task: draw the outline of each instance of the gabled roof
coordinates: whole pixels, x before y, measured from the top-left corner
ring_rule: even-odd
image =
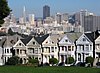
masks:
[[[7,46],[11,47],[21,38],[23,38],[17,35],[12,35],[14,36],[6,36],[5,39],[5,43],[4,41],[3,47],[9,47]]]
[[[92,41],[90,42],[94,42],[94,40],[99,36],[94,33],[85,33],[85,35]]]
[[[45,35],[34,37],[36,41],[40,44],[42,44],[46,39],[49,35],[50,34],[47,34]]]
[[[26,37],[28,38],[22,39],[21,40],[25,45],[34,37],[30,36]]]
[[[18,27],[11,27],[10,29],[14,32],[21,32],[21,29]]]
[[[61,36],[56,34],[51,34],[50,37],[53,43],[54,41],[55,44],[58,43],[59,39]]]
[[[74,42],[83,34],[81,33],[66,33],[67,37],[73,42]]]

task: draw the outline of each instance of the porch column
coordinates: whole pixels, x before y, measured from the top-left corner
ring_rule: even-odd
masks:
[[[66,49],[64,45],[64,51],[65,53],[65,49]]]
[[[78,53],[76,51],[76,61],[78,61]]]
[[[17,53],[17,49],[15,49],[15,55],[19,55]]]
[[[59,55],[59,61],[61,64],[61,55]]]
[[[49,47],[50,50],[49,50],[51,54],[51,47]]]
[[[91,51],[90,47],[91,48],[89,43],[89,52],[90,51]]]
[[[71,46],[71,53],[72,51],[72,44]]]
[[[64,55],[64,63],[66,60],[66,55]]]
[[[81,52],[80,59],[81,57],[81,62],[83,62],[83,56]]]
[[[20,48],[19,50],[19,56],[20,54]]]

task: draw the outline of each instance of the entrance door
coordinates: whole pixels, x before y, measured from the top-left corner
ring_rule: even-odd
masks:
[[[64,55],[61,55],[61,62],[64,62]]]

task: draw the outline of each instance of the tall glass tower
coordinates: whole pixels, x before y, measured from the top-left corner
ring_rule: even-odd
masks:
[[[50,7],[47,5],[46,4],[43,8],[43,19],[46,19],[46,17],[50,17]]]

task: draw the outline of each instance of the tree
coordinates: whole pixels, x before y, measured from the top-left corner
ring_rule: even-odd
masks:
[[[52,67],[53,65],[58,63],[58,60],[55,58],[51,58],[50,60],[49,58],[49,63],[52,64]]]
[[[94,58],[90,56],[88,57],[86,57],[86,63],[90,63],[90,65],[92,65],[94,60]]]
[[[19,57],[15,56],[14,56],[10,58],[9,57],[7,64],[8,65],[16,65],[20,63],[20,61]]]
[[[72,57],[68,57],[65,62],[67,64],[72,64],[74,62],[74,58]]]
[[[11,10],[10,9],[8,6],[8,4],[7,0],[0,0],[0,24],[3,24],[4,22],[4,20],[3,19],[9,15]]]
[[[29,63],[35,66],[38,66],[39,62],[37,59],[30,58],[29,61]]]

